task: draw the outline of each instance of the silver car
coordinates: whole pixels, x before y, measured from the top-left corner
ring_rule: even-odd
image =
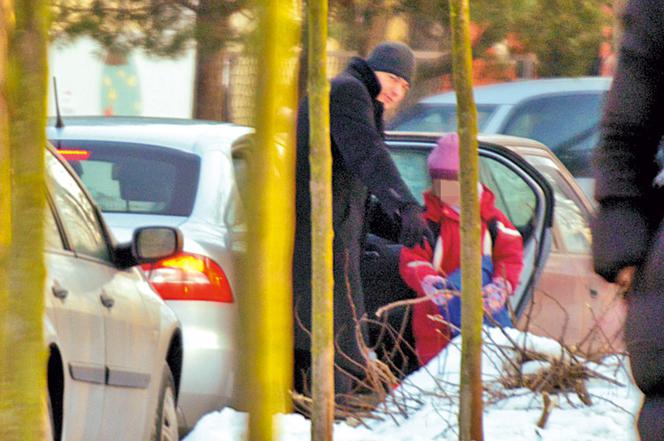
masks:
[[[180,425],[186,429],[191,428],[202,415],[225,405],[234,404],[236,372],[235,326],[237,318],[236,278],[233,266],[233,252],[241,248],[240,240],[244,232],[235,182],[235,169],[242,171],[243,159],[239,156],[233,156],[232,147],[241,145],[251,129],[230,124],[191,120],[140,118],[65,118],[65,128],[48,127],[48,138],[70,162],[102,210],[105,219],[119,239],[127,240],[137,227],[155,224],[178,227],[184,234],[184,248],[181,255],[142,267],[154,288],[174,311],[182,323],[184,359],[180,387]]]
[[[46,149],[48,204],[46,212],[46,238],[45,259],[47,271],[45,290],[45,340],[48,352],[48,389],[50,417],[47,436],[53,441],[122,440],[177,440],[178,433],[176,405],[181,373],[182,342],[179,322],[174,314],[151,288],[138,264],[148,264],[177,254],[182,246],[182,235],[172,227],[150,227],[137,230],[129,242],[117,244],[105,226],[101,214],[76,175],[51,147]]]
[[[528,80],[474,87],[474,95],[477,106],[479,132],[485,134],[502,134],[534,139],[548,146],[556,155],[581,185],[586,194],[590,195],[592,187],[590,160],[591,151],[598,141],[598,126],[605,97],[612,79],[604,77],[584,77]],[[456,98],[453,91],[425,98],[400,114],[388,125],[391,130],[402,132],[450,132],[456,130]]]

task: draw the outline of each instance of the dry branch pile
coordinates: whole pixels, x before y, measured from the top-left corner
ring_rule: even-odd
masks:
[[[593,397],[588,391],[588,381],[601,380],[621,386],[618,382],[598,371],[605,356],[619,352],[612,346],[616,336],[602,335],[597,324],[587,335],[574,345],[568,345],[563,341],[549,340],[549,347],[545,350],[531,342],[542,338],[525,332],[499,328],[501,342],[495,341],[485,330],[484,357],[497,375],[484,381],[486,403],[492,404],[514,397],[529,397],[532,408],[542,408],[542,413],[537,425],[543,428],[553,410],[563,401],[575,407],[593,405]],[[411,381],[408,375],[413,370],[406,365],[415,352],[408,339],[404,338],[405,322],[398,326],[390,325],[384,316],[395,308],[408,308],[422,299],[414,299],[387,305],[379,310],[379,320],[361,319],[364,323],[380,328],[379,336],[369,347],[358,333],[358,339],[367,360],[364,378],[356,378],[357,393],[336,397],[336,418],[351,424],[369,426],[367,421],[391,419],[397,423],[405,420],[433,399],[440,408],[441,427],[455,432],[457,415],[453,409],[458,401],[458,383],[444,371],[429,366],[421,368],[418,374],[427,375],[429,387],[425,388]],[[297,411],[310,417],[311,399],[297,394],[294,401]],[[431,317],[439,322],[442,317]],[[460,344],[454,340],[451,345]],[[592,339],[594,344],[586,344]]]

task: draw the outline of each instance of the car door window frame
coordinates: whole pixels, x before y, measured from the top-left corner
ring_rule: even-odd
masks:
[[[528,262],[530,273],[528,279],[522,279],[518,289],[512,297],[511,302],[518,317],[523,311],[533,293],[534,281],[538,279],[544,265],[543,257],[550,252],[552,238],[551,238],[554,198],[553,190],[548,182],[537,170],[518,154],[505,147],[487,142],[479,141],[479,156],[497,160],[524,180],[536,196],[537,206],[534,211],[538,223],[532,226],[528,244],[532,244],[533,250],[532,256]],[[418,135],[403,135],[395,134],[390,137],[389,133],[387,142],[391,150],[399,149],[404,150],[411,148],[430,152],[435,145],[435,138],[429,137],[418,137]],[[544,200],[550,200],[552,204],[546,205],[538,202]]]
[[[50,216],[54,223],[58,235],[60,239],[61,247],[56,248],[50,247],[47,240],[45,240],[45,249],[50,252],[70,254],[74,254],[67,237],[58,212],[53,201],[50,189],[47,184],[46,189],[46,198],[47,202],[45,216]],[[47,230],[45,234],[49,234]]]
[[[515,153],[511,153],[508,149],[493,146],[482,142],[479,152],[480,157],[487,158],[498,162],[506,167],[525,181],[536,196],[537,205],[532,212],[540,219],[544,219],[548,215],[544,211],[544,207],[540,206],[539,201],[546,198],[542,194],[541,183],[536,182],[533,178],[519,167],[528,168],[532,169],[533,167]],[[427,155],[431,152],[433,141],[426,142],[416,141],[402,141],[387,141],[390,147],[390,151],[416,151]],[[515,165],[515,158],[518,158],[519,165]],[[553,210],[552,206],[549,211]],[[538,228],[538,225],[533,228]],[[497,151],[497,148],[501,150]]]
[[[552,239],[550,235],[545,234],[541,242],[540,237],[548,228],[550,232],[554,229],[552,223],[554,198],[553,189],[543,176],[521,156],[507,148],[487,143],[481,143],[479,156],[492,159],[502,164],[525,181],[536,197],[536,206],[533,213],[537,220],[537,225],[533,223],[527,243],[524,239],[524,248],[532,243],[533,249],[532,259],[527,263],[533,267],[528,269],[524,260],[524,270],[529,269],[531,273],[527,279],[522,278],[518,288],[510,300],[517,317],[521,315],[524,309],[533,293],[534,287],[533,281],[538,279],[543,267],[542,255],[550,251]],[[549,199],[553,202],[549,206],[543,206],[540,201]],[[540,182],[532,176],[537,175]]]
[[[553,207],[543,207],[540,201],[547,197],[543,193],[543,188],[540,183],[536,182],[533,177],[520,168],[515,164],[514,157],[508,158],[505,157],[506,152],[499,152],[489,149],[484,149],[479,152],[481,157],[492,159],[501,164],[525,181],[528,186],[535,196],[536,205],[533,210],[533,214],[538,219],[543,221],[547,216],[545,209],[550,208],[551,212]],[[533,225],[531,236],[537,237],[535,233],[543,228],[546,228],[546,225]],[[518,166],[530,165],[521,158],[522,163]],[[507,151],[511,154],[512,152]]]
[[[573,203],[579,210],[579,214],[585,223],[585,227],[589,229],[590,225],[591,209],[579,198],[577,193],[573,190],[571,185],[559,169],[563,165],[557,164],[550,156],[531,154],[534,159],[552,163],[550,165],[544,164],[539,164],[550,169],[556,175],[551,177],[555,182],[555,187],[559,188],[559,193]],[[592,241],[590,238],[588,248],[584,250],[575,249],[568,247],[564,235],[566,234],[561,227],[559,222],[554,213],[554,226],[553,230],[554,240],[554,246],[552,251],[560,253],[579,254],[586,254],[591,253]],[[555,195],[557,190],[552,186]]]
[[[72,252],[77,258],[85,259],[106,265],[112,267],[116,267],[115,260],[113,242],[104,222],[100,212],[93,199],[76,173],[72,170],[70,165],[56,153],[48,149],[53,158],[58,162],[75,182],[92,209],[96,225],[100,231],[103,241],[108,253],[108,260],[103,259],[87,254],[75,250],[63,221],[62,216],[59,209],[53,199],[53,213],[68,251]],[[53,197],[53,190],[49,181],[48,190],[50,197]]]
[[[491,180],[491,184],[481,178],[481,180],[493,193],[496,199],[495,203],[496,207],[502,211],[522,235],[524,242],[532,235],[533,231],[536,227],[533,223],[533,219],[538,216],[539,210],[539,202],[537,193],[527,179],[519,173],[513,166],[497,157],[481,155],[480,160],[480,171],[483,176]],[[499,174],[504,174],[505,172],[510,173],[516,178],[520,178],[526,185],[531,192],[532,201],[535,205],[528,208],[527,214],[522,210],[519,203],[514,201],[511,196],[509,190],[503,182],[511,179],[500,179]],[[523,223],[524,213],[528,215]],[[524,233],[529,233],[526,238]]]

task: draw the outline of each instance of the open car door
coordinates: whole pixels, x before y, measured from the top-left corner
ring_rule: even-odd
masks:
[[[496,195],[496,205],[510,220],[522,235],[524,244],[524,265],[519,285],[510,302],[518,321],[533,295],[535,286],[551,248],[554,199],[552,188],[545,178],[520,156],[500,143],[500,137],[493,136],[490,143],[480,139],[479,147],[480,159],[480,179]],[[396,350],[398,360],[394,360],[394,353],[390,357],[392,362],[406,373],[416,367],[412,352],[413,340],[410,331],[410,308],[395,308],[390,310],[387,319],[388,331],[384,323],[372,325],[371,321],[376,320],[375,313],[380,307],[393,302],[416,297],[415,293],[409,289],[401,279],[398,267],[401,246],[396,243],[398,228],[383,215],[376,200],[371,200],[369,208],[369,233],[362,262],[362,277],[369,323],[370,342],[378,351],[382,349],[394,352],[395,340],[402,338],[407,342]],[[387,142],[394,160],[403,178],[415,196],[422,202],[422,193],[430,187],[431,183],[427,169],[427,157],[435,145],[438,135],[434,134],[429,135],[390,133],[387,137]],[[511,137],[505,137],[505,145],[526,144],[532,141]]]

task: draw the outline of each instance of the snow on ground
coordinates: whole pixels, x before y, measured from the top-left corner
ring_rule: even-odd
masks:
[[[531,361],[524,365],[522,372],[534,374],[549,366],[548,360],[559,359],[564,352],[556,341],[509,329],[504,333],[495,328],[486,328],[483,362],[483,382],[491,392],[485,395],[484,432],[486,441],[555,441],[564,440],[587,441],[636,441],[635,418],[641,399],[640,393],[630,378],[626,358],[622,356],[611,356],[604,359],[601,364],[585,364],[600,376],[586,382],[592,405],[586,407],[575,393],[552,396],[556,403],[543,430],[536,427],[543,408],[542,397],[525,388],[507,390],[496,380],[510,370],[518,356],[512,343],[544,355],[544,360]],[[364,420],[365,425],[335,423],[334,439],[346,441],[396,441],[457,440],[458,391],[461,341],[458,337],[436,358],[425,367],[409,376],[378,410],[378,420]],[[204,416],[184,441],[241,441],[245,440],[247,415],[229,408]],[[279,415],[280,441],[295,441],[310,440],[310,421],[298,414]]]

